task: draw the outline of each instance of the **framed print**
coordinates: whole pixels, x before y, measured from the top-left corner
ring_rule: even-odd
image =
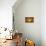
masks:
[[[34,17],[25,17],[25,23],[34,23]]]

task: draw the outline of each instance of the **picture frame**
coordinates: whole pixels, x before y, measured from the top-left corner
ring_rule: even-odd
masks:
[[[34,23],[34,17],[25,17],[25,23]]]

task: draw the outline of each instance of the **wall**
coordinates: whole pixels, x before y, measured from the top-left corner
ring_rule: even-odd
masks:
[[[10,29],[12,29],[12,8],[13,4],[17,1],[15,0],[0,0],[0,27],[6,27]]]
[[[41,16],[42,14],[41,19],[41,36],[42,40],[41,38],[42,42],[42,46],[46,46],[46,0],[41,0]]]
[[[5,27],[8,28],[10,30],[12,29],[12,23],[14,22],[12,21],[12,15],[14,15],[12,14],[12,7],[16,1],[16,0],[0,0],[0,28],[2,27],[4,28]],[[8,36],[9,35],[10,36],[10,32],[8,30],[5,32],[5,31],[3,31],[3,33],[0,34],[1,37],[0,38],[5,38],[5,36]],[[1,30],[2,30],[2,29],[0,29],[0,32],[2,32]],[[6,37],[9,38],[9,37]],[[3,30],[5,30],[3,29]]]
[[[41,11],[41,0],[23,0],[16,8],[16,5],[14,5],[14,10],[13,8],[14,12],[14,16],[15,22],[14,21],[15,25],[15,29],[19,30],[18,31],[23,33],[24,34],[24,38],[26,38],[34,40],[36,44],[36,46],[41,46],[41,25],[40,21]],[[25,17],[29,16],[27,17],[32,16],[34,17],[34,23],[25,23]]]

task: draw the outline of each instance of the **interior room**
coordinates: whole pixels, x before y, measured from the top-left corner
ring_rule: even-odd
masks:
[[[46,46],[46,27],[45,29],[46,25],[46,0],[0,0],[0,46]]]

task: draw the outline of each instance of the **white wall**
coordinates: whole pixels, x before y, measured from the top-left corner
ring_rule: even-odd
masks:
[[[41,0],[41,16],[42,14],[41,19],[41,36],[42,40],[41,38],[42,42],[42,46],[46,46],[46,0]]]
[[[22,1],[24,2],[20,3],[21,4],[16,7],[18,8],[14,7],[15,13],[14,11],[15,21],[15,27],[18,31],[23,33],[25,38],[28,37],[26,38],[31,39],[35,41],[36,45],[37,46],[42,46],[40,45],[41,43],[41,24],[40,20],[41,12],[41,0],[24,0]],[[34,23],[25,23],[25,17],[29,16],[27,17],[32,16],[34,17]],[[14,6],[16,6],[15,4]]]
[[[15,0],[0,0],[0,27],[6,27],[10,29],[12,28],[12,8],[13,4],[17,1]]]

